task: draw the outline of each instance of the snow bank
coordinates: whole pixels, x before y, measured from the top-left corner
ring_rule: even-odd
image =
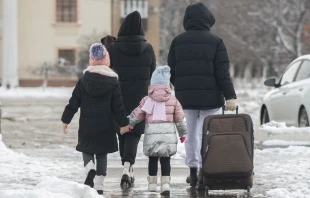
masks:
[[[10,89],[9,90],[5,88],[1,87],[0,90],[0,99],[25,98],[45,98],[49,97],[56,98],[68,98],[71,96],[73,88],[59,87],[55,88],[49,87],[44,90],[42,87],[30,88],[23,88],[21,87]]]
[[[291,127],[287,127],[285,123],[284,123],[272,121],[268,123],[263,125],[256,131],[255,132],[255,139],[261,142],[264,142],[268,140],[278,140],[289,141],[310,142],[310,127],[303,128]]]
[[[293,141],[277,140],[268,140],[263,142],[263,146],[310,146],[310,142],[304,141]]]
[[[7,148],[5,144],[4,144],[2,140],[2,136],[0,133],[0,157],[1,161],[16,160],[18,160],[20,158],[25,158],[27,157],[23,154],[19,154]]]
[[[284,188],[280,188],[272,189],[266,192],[266,194],[268,197],[275,198],[308,198],[310,193],[309,188],[307,191],[305,187],[306,186],[300,186],[300,187],[293,192],[292,192],[288,189]]]
[[[0,191],[0,197],[11,198],[19,198],[23,197],[32,198],[102,198],[103,196],[98,195],[98,194],[95,189],[91,188],[88,186],[81,184],[79,184],[75,182],[62,180],[55,177],[44,177],[42,182],[37,185],[33,190],[10,190]]]

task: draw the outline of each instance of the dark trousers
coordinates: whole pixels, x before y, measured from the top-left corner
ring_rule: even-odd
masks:
[[[120,135],[118,136],[119,140],[119,147],[120,155],[122,159],[122,164],[124,165],[125,162],[129,162],[132,166],[135,162],[137,151],[138,144],[141,136],[134,133],[129,132],[122,135]]]
[[[149,163],[148,168],[149,176],[157,176],[158,168],[158,159],[160,159],[161,169],[162,176],[170,176],[171,168],[170,161],[170,157],[149,157]]]
[[[107,166],[107,154],[99,154],[101,155],[96,155],[96,175],[101,176],[106,176]],[[94,158],[94,154],[90,154],[86,153],[83,152],[83,154],[84,168],[91,160],[94,164],[95,163]]]

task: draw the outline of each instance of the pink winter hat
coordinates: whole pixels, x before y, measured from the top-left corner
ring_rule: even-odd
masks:
[[[105,47],[100,43],[95,43],[93,44],[92,44],[89,50],[90,57],[91,57],[90,61],[90,65],[94,66],[97,65],[101,65],[110,66],[110,61],[109,54]]]

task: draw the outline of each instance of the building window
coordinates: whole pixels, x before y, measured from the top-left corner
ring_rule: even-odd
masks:
[[[58,54],[59,64],[64,65],[75,65],[76,61],[76,50],[74,49],[58,49]]]
[[[77,11],[78,5],[77,7],[78,0],[56,0],[56,22],[65,23],[76,23],[77,21]]]
[[[148,9],[149,9],[148,4],[148,0],[122,0],[121,3],[121,22],[123,22],[126,16],[131,13],[135,11],[137,11],[141,14],[142,22],[142,26],[145,32],[146,30],[147,32],[147,27]]]

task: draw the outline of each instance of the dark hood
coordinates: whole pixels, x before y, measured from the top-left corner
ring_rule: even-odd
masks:
[[[83,78],[81,80],[82,84],[85,89],[87,93],[93,97],[101,97],[109,94],[114,91],[118,83],[117,77],[112,77],[111,75],[107,74],[99,73],[92,71],[86,71],[84,74]]]
[[[124,53],[128,55],[139,55],[144,52],[148,45],[148,44],[144,36],[140,36],[139,35],[135,36],[122,36],[117,38],[114,44]]]
[[[190,30],[209,30],[209,32],[211,28],[215,23],[215,19],[212,13],[211,12],[204,4],[200,3],[194,3],[196,4],[189,5],[186,10],[183,22],[184,29],[187,31]]]
[[[138,11],[134,11],[128,15],[127,16],[123,22],[120,28],[118,35],[118,37],[123,36],[132,36],[139,35],[144,36],[144,32],[142,26],[142,22],[140,13]]]

